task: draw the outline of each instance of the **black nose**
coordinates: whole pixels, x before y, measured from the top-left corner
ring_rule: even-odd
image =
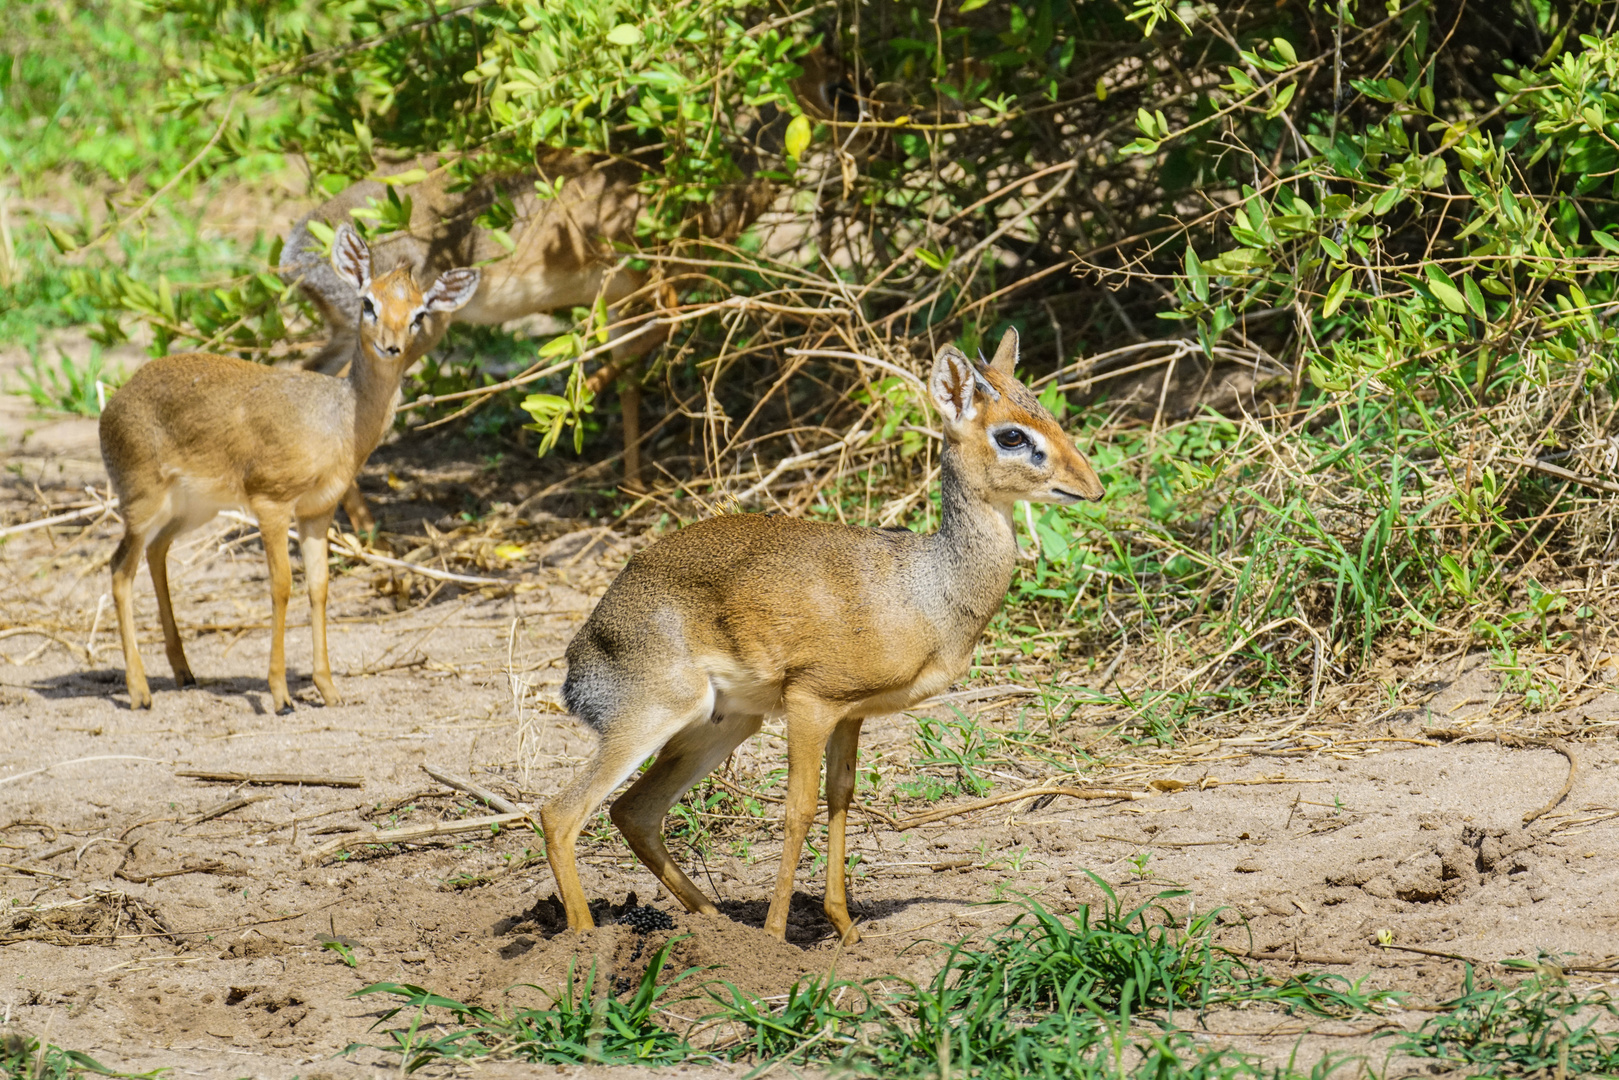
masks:
[[[385,347],[385,351],[388,356],[398,356],[402,352],[401,347],[392,345]]]

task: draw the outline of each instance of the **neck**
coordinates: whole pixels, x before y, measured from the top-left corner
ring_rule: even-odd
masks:
[[[970,637],[965,646],[969,649],[1004,599],[1015,571],[1017,551],[1011,504],[995,505],[969,486],[957,451],[947,443],[941,462],[941,526],[926,542],[926,556],[930,577],[940,584],[948,623]]]
[[[376,359],[363,344],[358,345],[351,363],[347,381],[354,395],[354,448],[358,461],[363,462],[375,448],[392,421],[399,384],[399,369],[392,364]]]

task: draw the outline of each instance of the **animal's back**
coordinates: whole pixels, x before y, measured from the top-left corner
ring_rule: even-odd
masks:
[[[135,478],[167,481],[186,473],[206,478],[233,502],[255,480],[255,463],[278,446],[352,441],[346,434],[345,384],[315,373],[271,367],[217,354],[192,353],[165,356],[142,366],[108,402],[99,423],[102,455],[115,489],[126,497]],[[289,463],[283,454],[275,464],[283,467]],[[139,466],[157,464],[156,470]]]
[[[919,556],[924,539],[904,530],[867,529],[779,516],[733,515],[703,521],[664,538],[635,556],[612,585],[567,650],[569,670],[563,693],[571,711],[599,729],[611,718],[598,702],[621,700],[617,687],[689,667],[707,674],[722,698],[729,693],[750,710],[774,711],[783,695],[801,687],[829,700],[857,701],[910,686],[937,657],[939,649]]]

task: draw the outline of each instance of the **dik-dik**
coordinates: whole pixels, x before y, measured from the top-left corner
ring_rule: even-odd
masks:
[[[977,642],[1010,585],[1018,557],[1012,514],[1015,501],[1069,504],[1104,496],[1097,474],[1048,411],[1014,375],[1019,340],[1009,330],[989,366],[976,365],[952,345],[939,350],[928,385],[943,422],[941,526],[931,536],[764,515],[727,515],[695,524],[652,545],[631,560],[568,647],[563,698],[570,712],[600,733],[598,754],[541,812],[549,861],[572,929],[594,925],[575,865],[575,837],[599,803],[653,753],[658,758],[611,807],[612,819],[638,857],[689,911],[714,914],[717,909],[672,860],[661,837],[662,821],[682,794],[721,763],[771,715],[785,717],[788,763],[784,850],[764,929],[783,940],[799,854],[815,814],[824,751],[828,816],[826,915],[844,940],[858,940],[845,900],[845,822],[855,785],[856,748],[863,718],[898,711],[943,690],[966,671]]]
[[[152,699],[138,647],[133,608],[133,580],[145,550],[156,594],[166,651],[178,687],[195,685],[172,613],[167,580],[166,554],[177,535],[208,522],[222,509],[245,506],[258,520],[269,569],[273,610],[269,686],[276,711],[290,711],[283,644],[286,606],[290,592],[289,527],[298,527],[312,614],[313,680],[325,705],[337,704],[326,645],[327,531],[336,505],[391,423],[402,374],[440,334],[449,315],[470,301],[481,279],[478,269],[448,269],[423,293],[406,267],[372,278],[369,250],[350,225],[336,230],[331,268],[359,297],[359,331],[348,358],[347,377],[270,367],[209,353],[169,355],[143,366],[109,401],[99,422],[102,455],[125,521],[125,533],[112,559],[112,583],[132,708],[150,708]]]

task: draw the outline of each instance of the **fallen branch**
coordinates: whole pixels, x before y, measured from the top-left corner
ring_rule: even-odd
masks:
[[[1468,956],[1420,947],[1387,944],[1380,941],[1374,941],[1370,943],[1382,950],[1394,950],[1412,953],[1431,957],[1455,960],[1465,962],[1476,966],[1484,966],[1484,962]]]
[[[349,543],[347,539],[334,529],[329,538],[329,545],[340,554],[369,563],[398,569],[433,580],[478,586],[501,586],[512,587],[519,583],[506,579],[489,578],[458,574],[419,566],[400,560],[367,552]]]
[[[158,871],[143,875],[126,871],[121,867],[115,871],[115,877],[138,884],[144,884],[160,879],[197,873],[217,873],[229,870],[224,864],[215,860],[207,860],[198,864],[186,865],[170,870]]]
[[[1350,965],[1355,963],[1355,958],[1344,955],[1336,954],[1300,952],[1296,949],[1245,950],[1223,946],[1216,946],[1223,951],[1235,956],[1248,959],[1282,961],[1298,963],[1333,965]]]
[[[293,785],[350,788],[363,787],[364,777],[352,776],[326,776],[311,774],[248,773],[198,770],[176,770],[177,777],[198,779],[209,782],[255,785]]]
[[[1535,459],[1526,459],[1510,457],[1502,457],[1503,461],[1586,487],[1612,494],[1619,494],[1619,484],[1607,480],[1581,475],[1556,465]]]
[[[1456,744],[1490,742],[1510,748],[1545,748],[1554,750],[1566,758],[1569,764],[1569,770],[1563,785],[1556,795],[1541,808],[1524,814],[1522,823],[1526,826],[1548,813],[1563,801],[1571,792],[1578,769],[1578,761],[1570,746],[1559,737],[1546,738],[1498,732],[1485,733],[1467,732],[1455,729],[1436,729],[1427,732],[1432,738]]]
[[[0,539],[38,529],[71,522],[97,516],[116,508],[118,499],[114,498],[107,501],[49,517],[25,522],[0,529]]]
[[[217,804],[201,812],[186,822],[188,826],[202,823],[272,797],[268,795],[258,795],[256,796],[231,798]]]
[[[506,814],[513,814],[529,817],[528,813],[509,800],[475,783],[444,772],[430,765],[423,764],[419,767],[432,778],[447,786],[473,796],[496,810]]]
[[[1544,741],[1543,745],[1547,746],[1563,755],[1569,763],[1568,773],[1562,788],[1548,803],[1538,810],[1525,813],[1522,823],[1526,826],[1552,810],[1566,798],[1572,789],[1578,768],[1578,762],[1570,747],[1562,739],[1552,738]]]
[[[322,861],[346,849],[362,845],[381,845],[414,842],[446,836],[490,830],[499,826],[527,820],[527,815],[519,813],[507,813],[491,816],[465,819],[366,833],[354,833],[330,841],[305,854],[304,861],[310,864]]]
[[[1037,696],[1041,692],[1033,688],[1013,685],[965,689],[938,695],[911,706],[913,710],[940,704],[962,704],[1016,697]]]
[[[44,638],[50,643],[54,643],[63,647],[83,660],[88,661],[89,655],[84,647],[51,631],[29,627],[15,627],[0,631],[0,640],[21,636],[32,636]],[[15,661],[8,657],[4,658],[12,663],[21,667],[28,660],[26,656],[23,661]],[[48,646],[41,646],[33,656]]]
[[[54,871],[41,868],[0,862],[0,867],[24,874],[35,876],[46,876],[63,880],[72,880],[70,876],[61,874]]]
[[[1524,970],[1526,965],[1546,971],[1554,970],[1563,973],[1619,974],[1619,959],[1611,958],[1599,965],[1564,964],[1553,961],[1506,960],[1488,962],[1464,955],[1414,946],[1405,946],[1373,941],[1372,946],[1384,950],[1395,950],[1433,957],[1465,962],[1477,967],[1493,966],[1516,970]]]

